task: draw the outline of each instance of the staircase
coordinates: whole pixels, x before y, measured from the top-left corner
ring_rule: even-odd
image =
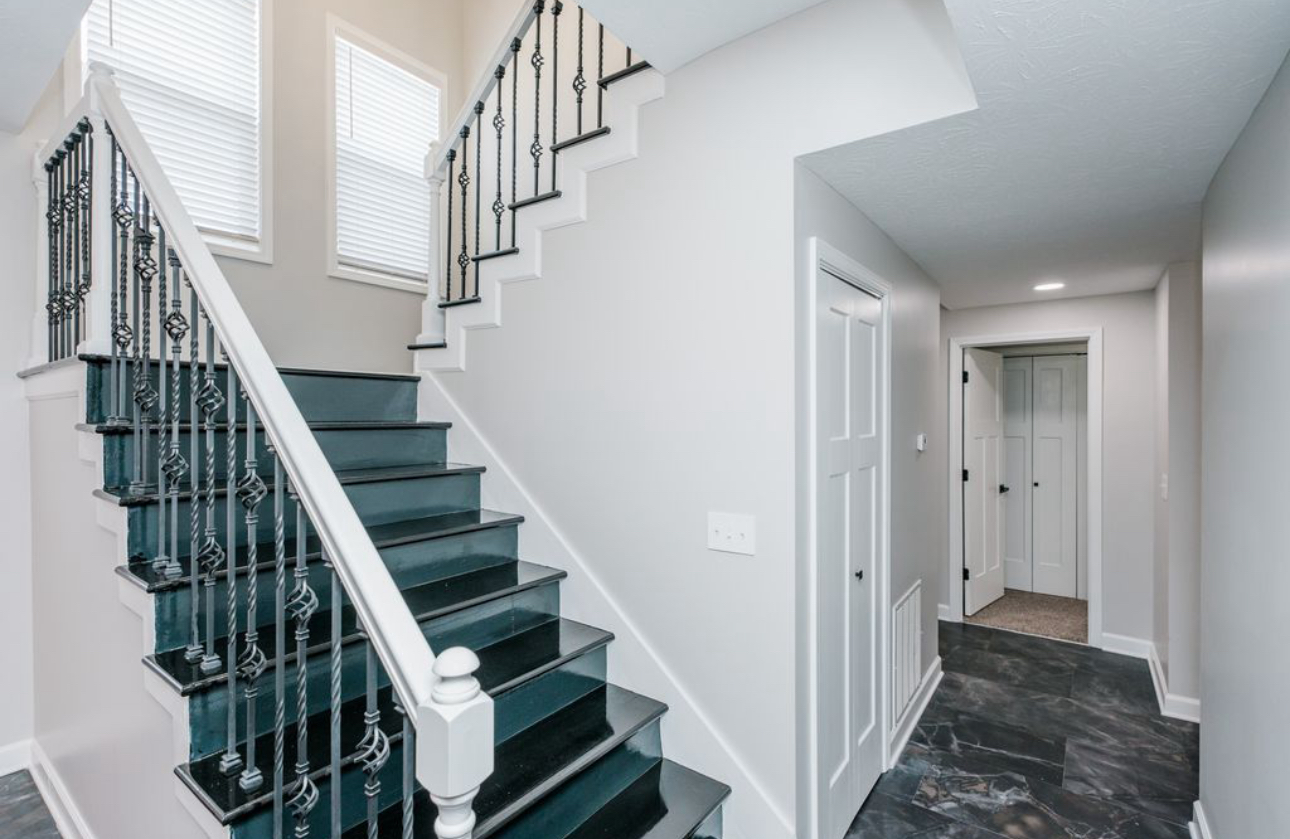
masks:
[[[475,798],[476,838],[650,837],[656,839],[720,836],[720,808],[729,788],[664,758],[660,725],[666,706],[606,681],[610,633],[560,617],[560,585],[566,573],[519,558],[520,517],[480,507],[482,469],[448,461],[448,424],[416,420],[417,377],[283,369],[281,375],[433,649],[467,646],[479,655],[478,681],[496,704],[496,768]],[[128,510],[131,559],[117,573],[154,598],[156,650],[143,663],[189,703],[190,760],[175,770],[186,786],[237,839],[275,836],[275,800],[272,782],[248,793],[219,765],[226,751],[227,677],[206,671],[188,657],[193,556],[184,550],[176,576],[153,565],[160,501],[155,486],[130,487],[134,434],[130,425],[108,424],[109,358],[88,357],[89,412],[85,428],[102,436],[106,498]],[[390,744],[390,757],[376,777],[378,817],[370,823],[361,756],[366,710],[362,641],[352,609],[341,608],[340,742],[342,754],[339,787],[325,762],[313,774],[321,799],[307,822],[310,836],[329,836],[330,795],[339,788],[342,836],[398,837],[403,834],[403,721],[389,684],[377,687],[376,714]],[[327,756],[331,715],[326,688],[334,647],[325,641],[307,646],[309,709],[304,725],[286,725],[284,764],[293,767],[302,730],[309,754]],[[274,532],[264,528],[257,550],[260,643],[270,672],[283,652],[294,667],[294,648],[276,648]],[[303,556],[321,604],[330,604],[332,593],[316,537],[306,534],[301,555],[295,552],[296,533],[288,527],[284,534],[293,562]],[[273,705],[265,702],[255,720],[256,759],[262,778],[272,778],[275,767]],[[435,807],[423,790],[413,796],[413,836],[434,837]],[[326,639],[334,615],[324,606],[309,619],[309,638]],[[226,617],[216,614],[214,651],[225,659],[229,644]],[[217,470],[215,521],[227,518],[226,475]],[[179,494],[178,520],[191,518],[192,492],[185,486]],[[216,601],[227,597],[227,572],[216,572]],[[181,366],[180,393],[190,393],[191,366]],[[238,556],[239,576],[246,577],[248,549],[242,544]],[[248,737],[243,727],[234,750],[245,756]],[[285,833],[295,829],[290,813],[279,813]],[[239,449],[246,449],[247,425],[239,424]],[[254,450],[265,452],[262,431]]]

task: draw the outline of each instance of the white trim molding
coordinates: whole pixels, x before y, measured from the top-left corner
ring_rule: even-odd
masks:
[[[1197,800],[1194,804],[1194,815],[1193,820],[1189,825],[1189,829],[1192,839],[1215,839],[1214,835],[1208,823],[1206,814],[1201,801]]]
[[[0,748],[0,777],[30,768],[32,759],[32,741],[28,739],[15,742]]]
[[[1200,699],[1172,693],[1169,690],[1166,672],[1158,653],[1156,644],[1148,640],[1104,632],[1102,650],[1147,660],[1161,713],[1166,717],[1200,724]]]
[[[938,655],[927,668],[912,701],[894,727],[888,746],[888,770],[896,765],[912,734],[943,678],[942,659]]]
[[[941,602],[938,606],[938,620],[948,622],[962,622],[954,618],[950,605]]]
[[[65,782],[37,740],[31,742],[31,772],[36,785],[63,839],[97,839],[77,805]]]
[[[953,430],[962,426],[963,402],[962,397],[963,351],[968,348],[984,348],[1022,344],[1088,342],[1088,391],[1087,400],[1088,456],[1087,479],[1088,503],[1088,644],[1105,649],[1102,629],[1103,583],[1102,569],[1103,547],[1103,398],[1104,376],[1103,330],[1099,326],[1084,329],[1058,330],[1047,332],[954,337],[949,339],[948,378],[948,422],[950,447],[947,467],[948,523],[948,558],[946,571],[949,588],[949,621],[962,621],[964,614],[962,571],[963,563],[963,502],[960,479],[963,455],[962,435]]]

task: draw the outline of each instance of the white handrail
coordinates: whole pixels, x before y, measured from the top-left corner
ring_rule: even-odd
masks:
[[[166,244],[176,252],[257,415],[348,595],[402,706],[414,710],[431,703],[438,678],[434,672],[435,656],[362,523],[221,270],[123,102],[107,68],[96,68],[89,82],[93,103],[101,112],[168,235]]]

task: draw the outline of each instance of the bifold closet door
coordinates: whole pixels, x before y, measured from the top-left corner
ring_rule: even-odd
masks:
[[[1031,386],[1034,360],[1029,357],[1008,357],[1003,363],[1004,439],[1004,484],[1013,489],[1004,495],[1004,555],[1006,588],[1028,592],[1033,590],[1031,493],[1032,411]]]
[[[1034,357],[1032,382],[1033,426],[1032,552],[1033,592],[1075,598],[1078,593],[1078,419],[1079,359],[1073,356]]]

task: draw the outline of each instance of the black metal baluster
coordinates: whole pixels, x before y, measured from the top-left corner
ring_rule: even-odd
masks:
[[[544,11],[544,0],[537,0],[534,6],[535,16],[535,45],[530,62],[534,72],[535,105],[534,114],[534,135],[529,151],[533,160],[534,174],[534,198],[540,193],[540,165],[543,149],[540,136],[541,126],[541,90],[542,70],[545,60],[542,53],[542,15]]]
[[[286,636],[286,550],[284,521],[285,505],[282,464],[274,447],[268,450],[273,453],[274,544],[275,594],[275,647],[274,686],[275,695],[273,777],[273,834],[276,839],[282,839],[285,811],[285,725],[286,703],[285,689],[286,681],[285,664]]]
[[[551,11],[552,19],[552,43],[551,47],[552,65],[551,79],[552,89],[551,160],[551,193],[557,192],[558,159],[556,148],[559,142],[558,131],[559,73],[559,22],[563,7],[561,0],[555,0]]]
[[[61,239],[59,214],[57,210],[57,194],[55,158],[50,158],[44,165],[47,183],[46,226],[48,254],[47,277],[47,292],[45,306],[47,317],[47,359],[52,362],[57,358],[56,314],[57,278],[59,265],[58,244]]]
[[[450,302],[454,300],[453,289],[453,266],[454,258],[453,254],[454,206],[454,195],[455,191],[452,187],[454,176],[457,153],[455,148],[448,150],[447,159],[449,167],[447,197],[447,231],[445,251],[446,256],[444,302]]]
[[[364,789],[367,800],[367,815],[368,839],[379,839],[379,799],[381,788],[379,774],[388,761],[391,753],[388,737],[380,727],[381,716],[377,702],[378,663],[375,648],[368,635],[366,642],[366,707],[364,718],[366,733],[359,747],[358,760],[366,777]]]
[[[511,156],[511,200],[510,204],[511,220],[511,248],[517,248],[517,211],[515,205],[518,200],[518,136],[519,132],[518,111],[518,92],[519,76],[518,57],[522,47],[522,42],[520,38],[514,38],[511,45],[511,62],[515,69],[512,81]]]
[[[415,794],[416,790],[415,767],[415,729],[408,713],[399,702],[396,707],[402,718],[402,793],[402,839],[414,839],[415,829]]]
[[[630,68],[633,64],[633,51],[631,47],[627,45],[626,50],[626,57],[625,61],[626,63],[626,68]]]
[[[254,791],[263,784],[264,779],[256,760],[256,739],[255,735],[256,711],[260,685],[258,681],[267,668],[267,662],[259,643],[258,608],[258,508],[269,490],[258,473],[258,458],[256,452],[256,410],[244,388],[243,397],[246,407],[246,453],[243,477],[236,487],[237,499],[243,506],[247,544],[247,629],[244,635],[244,648],[239,663],[239,674],[244,682],[247,726],[246,765],[239,779],[239,787],[246,792]]]
[[[496,133],[496,188],[495,199],[491,208],[495,218],[495,250],[500,252],[502,248],[501,240],[502,234],[502,221],[506,206],[502,200],[503,134],[506,123],[503,113],[504,80],[506,73],[505,65],[499,65],[495,70],[497,106],[492,122]]]
[[[329,776],[329,801],[331,830],[330,837],[340,837],[342,826],[340,784],[342,760],[341,747],[342,652],[342,623],[343,591],[339,576],[331,559],[324,550],[323,561],[330,573],[331,598],[330,633],[330,659]]]
[[[308,749],[308,678],[307,653],[310,635],[309,622],[320,606],[318,598],[310,584],[307,562],[307,521],[304,508],[296,496],[296,529],[295,586],[286,606],[294,621],[296,649],[297,735],[295,773],[295,782],[288,803],[295,820],[295,839],[307,839],[309,832],[309,817],[318,803],[319,793],[310,776],[310,763]]]
[[[147,379],[145,375],[141,340],[144,328],[140,315],[142,310],[140,255],[146,245],[140,233],[144,233],[141,212],[141,196],[137,178],[130,172],[133,185],[133,207],[132,218],[133,228],[131,261],[132,309],[134,328],[132,338],[132,368],[131,405],[134,449],[134,468],[131,485],[131,493],[142,491],[145,481],[146,458],[143,449],[143,425],[146,415],[144,408],[146,398]]]
[[[120,362],[120,348],[117,338],[119,308],[122,302],[118,298],[118,286],[115,276],[107,278],[110,288],[110,315],[111,349],[109,371],[109,392],[107,418],[108,424],[117,424],[122,421],[118,409],[118,370]],[[110,189],[114,235],[120,225],[118,214],[121,198],[119,193],[118,170],[116,164],[119,149],[113,136],[111,149]],[[115,273],[121,252],[122,244],[118,236],[112,235],[112,269]]]
[[[605,28],[603,24],[598,25],[598,41],[597,96],[597,128],[604,128],[604,86],[599,84],[599,80],[605,78]]]
[[[158,311],[157,315],[158,345],[158,385],[159,397],[157,421],[157,446],[156,450],[157,472],[157,530],[158,544],[152,567],[165,578],[172,575],[172,561],[167,552],[167,528],[169,521],[166,514],[169,488],[165,466],[165,462],[169,451],[166,439],[169,429],[168,415],[167,358],[165,343],[165,328],[167,299],[166,246],[165,231],[158,218],[158,259],[160,271],[157,288]]]
[[[80,270],[79,223],[79,203],[77,199],[77,187],[80,175],[79,144],[74,134],[65,141],[68,168],[64,199],[66,208],[66,234],[67,252],[65,256],[66,274],[62,293],[63,357],[70,357],[74,351],[76,340],[75,329],[79,327],[75,309],[75,291]]]
[[[166,333],[171,339],[170,419],[168,452],[161,464],[169,495],[170,532],[169,559],[166,576],[173,578],[182,576],[182,568],[178,560],[179,540],[179,485],[190,466],[181,453],[180,437],[181,427],[181,385],[182,341],[191,327],[182,312],[181,283],[181,268],[178,256],[171,250],[168,254],[168,261],[171,268],[171,308],[163,323]],[[185,653],[192,664],[200,661],[202,651],[199,644],[191,645]],[[164,299],[164,280],[161,295]]]
[[[191,636],[186,658],[190,663],[199,663],[206,657],[201,638],[201,578],[199,560],[201,501],[201,462],[199,448],[198,378],[200,371],[199,355],[200,347],[200,311],[197,293],[189,278],[185,275],[190,298],[189,313],[190,336],[188,376],[189,382],[188,418],[190,479],[189,523],[190,629]]]
[[[227,367],[226,393],[228,402],[226,417],[226,536],[228,569],[226,587],[227,648],[225,653],[227,670],[227,746],[220,762],[220,769],[226,776],[236,774],[243,766],[243,760],[238,751],[237,706],[238,655],[237,650],[237,614],[238,606],[236,505],[234,501],[234,487],[237,471],[237,403],[238,385],[234,368],[225,348]],[[248,720],[248,733],[253,730],[253,721]]]
[[[91,289],[92,279],[91,254],[92,216],[92,182],[93,146],[94,140],[92,123],[88,120],[83,121],[81,178],[78,188],[78,193],[81,209],[81,264],[82,268],[76,293],[77,316],[78,324],[76,339],[78,343],[84,338],[86,321],[85,314],[85,302]]]
[[[203,674],[212,675],[221,668],[222,662],[215,648],[215,622],[216,574],[228,558],[219,542],[215,520],[216,470],[216,426],[217,414],[226,401],[218,386],[215,371],[216,342],[213,324],[207,316],[206,320],[207,352],[203,382],[196,401],[201,411],[205,437],[205,525],[204,540],[198,559],[204,578],[204,586],[206,615],[206,636],[205,651],[200,668]],[[235,569],[230,567],[227,577],[230,588],[235,590]],[[196,389],[196,366],[190,373],[190,388]],[[193,481],[193,504],[197,503],[197,482]]]
[[[126,423],[127,359],[134,332],[129,320],[129,263],[131,244],[130,236],[134,223],[134,216],[130,208],[129,184],[126,160],[123,151],[113,139],[114,153],[119,154],[119,200],[114,206],[113,217],[118,227],[117,278],[118,317],[113,324],[114,345],[117,349],[118,359],[116,386],[114,390],[118,401],[112,412],[119,423]],[[118,171],[118,166],[114,165],[114,173]]]
[[[478,101],[475,106],[476,160],[475,191],[475,229],[474,254],[477,258],[481,252],[481,219],[483,183],[482,179],[483,139],[483,127],[482,118],[485,108],[484,101]],[[479,261],[474,262],[474,297],[479,297]]]
[[[577,136],[581,136],[583,132],[584,120],[584,101],[587,84],[585,73],[584,60],[585,10],[579,7],[578,14],[577,70],[572,85],[576,95],[576,130]]]
[[[151,231],[151,216],[148,198],[142,195],[142,211],[136,214],[138,221],[135,234],[136,252],[134,268],[139,284],[135,291],[138,302],[136,309],[136,321],[141,337],[134,389],[135,399],[139,409],[135,426],[140,432],[138,453],[140,458],[140,473],[138,477],[138,488],[141,492],[149,480],[148,460],[146,453],[148,447],[151,412],[160,397],[152,382],[151,347],[151,296],[152,282],[157,272],[157,264],[152,255],[152,247],[155,240]],[[135,182],[137,190],[138,184],[136,176]]]
[[[468,237],[468,191],[471,181],[471,177],[469,173],[469,139],[471,130],[469,125],[462,127],[460,134],[461,140],[461,170],[458,176],[461,196],[461,248],[457,258],[458,265],[460,269],[460,283],[461,299],[465,299],[467,295],[467,273],[470,263]]]

